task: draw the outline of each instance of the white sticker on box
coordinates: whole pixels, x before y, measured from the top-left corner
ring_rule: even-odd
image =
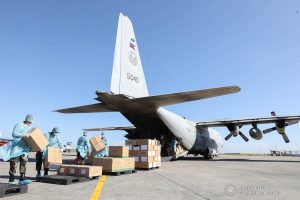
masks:
[[[148,145],[141,145],[141,150],[148,150]]]
[[[135,158],[135,162],[139,162],[139,157],[133,157]]]
[[[133,146],[133,150],[140,150],[140,146]]]
[[[60,168],[60,173],[64,173],[65,172],[65,168]]]
[[[150,154],[150,156],[155,156],[155,151],[151,151]]]
[[[132,151],[132,145],[127,145],[130,151],[131,149]]]
[[[147,162],[148,161],[148,157],[141,157],[141,162]]]
[[[70,169],[70,174],[75,174],[75,169],[70,168],[72,169]]]
[[[87,170],[85,169],[81,169],[80,174],[82,175],[87,174]]]

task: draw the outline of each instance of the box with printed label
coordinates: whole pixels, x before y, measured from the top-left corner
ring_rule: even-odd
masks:
[[[132,150],[137,151],[137,150],[141,150],[141,146],[140,146],[134,145],[136,146],[132,146]]]
[[[102,166],[91,166],[83,165],[79,165],[77,169],[77,176],[84,177],[92,177],[101,176],[102,174]]]
[[[154,149],[154,145],[141,145],[140,150],[142,150],[153,151]]]
[[[78,165],[69,165],[68,168],[68,175],[73,176],[77,176],[78,172]]]
[[[68,166],[70,165],[60,165],[57,171],[57,175],[68,175]]]
[[[152,157],[140,157],[140,161],[143,162],[153,162],[154,161],[154,157],[150,156]]]

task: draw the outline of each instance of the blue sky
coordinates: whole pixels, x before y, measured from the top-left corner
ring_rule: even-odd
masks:
[[[64,115],[51,111],[57,109],[94,103],[95,91],[99,89],[109,91],[118,16],[121,11],[132,20],[143,64],[149,91],[151,95],[239,84],[243,90],[237,94],[171,106],[167,108],[192,120],[207,120],[211,119],[268,116],[273,109],[279,114],[300,114],[300,77],[300,1],[201,1],[197,0],[151,1],[32,1],[28,1],[0,1],[0,80],[1,102],[0,106],[1,116],[0,130],[3,137],[10,137],[14,124],[23,120],[27,113],[33,113],[36,118],[35,126],[40,127],[44,132],[48,132],[55,126],[61,127],[62,132],[61,136],[64,142],[70,141],[75,142],[81,133],[81,128],[87,128],[129,125],[128,121],[119,113],[107,113]],[[300,124],[286,129],[292,143],[285,144],[280,135],[275,132],[265,136],[263,140],[246,143],[240,138],[234,138],[224,143],[223,152],[265,152],[272,148],[283,149],[300,150]],[[120,144],[124,141],[123,132],[112,132],[107,135],[112,144]],[[224,138],[229,131],[223,128],[218,130]],[[247,136],[249,127],[243,127],[244,132]],[[260,127],[266,128],[272,125]]]

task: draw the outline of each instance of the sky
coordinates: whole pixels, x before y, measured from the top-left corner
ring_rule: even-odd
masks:
[[[52,112],[57,109],[95,103],[95,90],[109,91],[118,17],[121,11],[128,16],[133,24],[143,65],[149,92],[152,95],[234,85],[240,85],[241,93],[170,106],[166,108],[193,121],[264,116],[269,116],[274,109],[278,115],[300,115],[300,36],[300,1],[256,0],[248,1],[233,0],[219,1],[180,0],[166,1],[159,0],[147,1],[130,0],[118,1],[60,1],[16,0],[14,1],[0,1],[0,114],[0,130],[3,138],[11,138],[11,133],[15,124],[24,120],[26,114],[31,113],[36,117],[34,126],[40,128],[45,134],[57,125],[61,130],[61,137],[64,142],[71,141],[74,145],[84,128],[123,126],[131,124],[119,113],[72,114],[68,115]],[[276,132],[265,135],[261,141],[251,139],[247,144],[240,137],[232,138],[225,142],[221,152],[267,152],[271,149],[300,150],[300,124],[286,128],[291,142],[286,145],[281,136]],[[125,132],[106,132],[111,145],[123,145]],[[223,138],[228,134],[227,128],[217,128]],[[242,131],[247,135],[250,127],[243,127]],[[261,129],[268,128],[273,125],[262,125]],[[100,133],[94,132],[88,135],[92,136]]]

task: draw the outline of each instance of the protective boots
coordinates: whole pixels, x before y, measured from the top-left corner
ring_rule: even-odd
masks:
[[[44,176],[47,176],[48,174],[49,168],[44,168]]]
[[[22,172],[19,180],[19,185],[26,185],[31,183],[31,180],[25,179],[25,174],[23,173]]]
[[[9,182],[7,183],[11,184],[14,184],[15,178],[14,174],[9,174]]]

